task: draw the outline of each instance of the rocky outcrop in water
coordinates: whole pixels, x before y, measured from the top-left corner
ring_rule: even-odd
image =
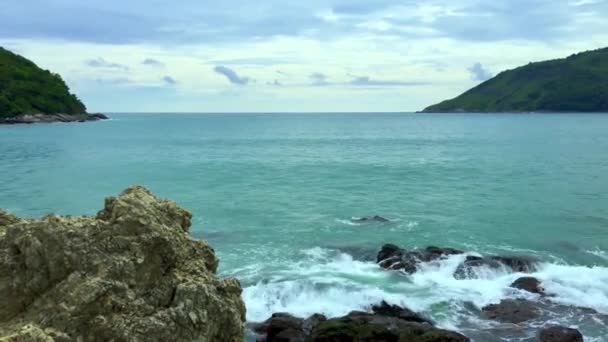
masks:
[[[494,269],[505,269],[511,272],[529,273],[537,270],[536,261],[530,258],[519,256],[491,256],[487,257],[467,256],[466,260],[457,268],[453,276],[458,279],[469,279],[478,278],[480,271],[487,268]]]
[[[377,261],[380,266],[385,269],[402,271],[409,274],[414,274],[417,270],[417,264],[424,262],[429,262],[441,259],[453,255],[463,254],[465,252],[450,248],[428,247],[425,249],[421,249],[407,250],[391,244],[388,244],[383,246],[381,250],[378,254]]]
[[[170,201],[159,199],[144,188],[132,187],[118,197],[106,199],[104,208],[94,217],[65,217],[50,215],[39,220],[21,219],[0,211],[0,341],[4,336],[9,341],[225,341],[243,342],[244,337],[245,308],[241,298],[241,287],[236,279],[218,279],[216,275],[218,261],[212,248],[204,242],[192,240],[188,234],[191,223],[191,214]]]
[[[321,315],[314,315],[305,320],[286,314],[275,314],[270,319],[253,329],[260,335],[257,341],[262,342],[322,342],[345,341],[361,341],[430,342],[466,342],[470,339],[456,332],[439,329],[433,326],[431,322],[410,310],[383,302],[372,307],[372,312],[352,312],[341,318],[328,319]]]
[[[533,277],[523,277],[518,279],[510,285],[510,287],[537,294],[544,295],[545,291],[540,281]]]
[[[564,327],[551,327],[541,331],[537,339],[541,342],[584,342],[583,336],[578,330]]]
[[[354,219],[350,220],[354,223],[359,224],[384,224],[392,222],[390,220],[380,216],[376,215],[375,216],[371,216]]]
[[[507,323],[519,323],[531,320],[538,317],[540,312],[536,304],[533,302],[521,299],[513,300],[515,299],[506,299],[497,304],[493,304],[482,308],[482,311],[487,318]]]

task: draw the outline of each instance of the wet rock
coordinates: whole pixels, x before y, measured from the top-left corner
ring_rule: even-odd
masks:
[[[286,313],[275,313],[266,321],[253,327],[253,329],[259,336],[256,341],[263,342],[304,342],[315,326],[321,322],[328,320],[325,316],[318,314],[313,315],[307,319],[298,318]]]
[[[470,340],[468,338],[458,333],[435,328],[428,324],[423,324],[415,322],[405,321],[395,317],[391,317],[361,312],[353,312],[344,317],[328,320],[317,325],[311,335],[309,341],[313,342],[358,341],[417,342],[421,341],[430,342],[465,342]]]
[[[508,300],[503,300],[498,304],[493,304],[482,308],[482,312],[487,318],[507,323],[520,323],[537,318],[540,314],[539,310],[536,305],[532,302],[524,300],[519,300],[506,299]]]
[[[46,123],[52,123],[61,122],[65,123],[72,122],[85,122],[103,120],[109,119],[105,114],[89,114],[85,113],[79,114],[45,114],[39,113],[37,114],[24,114],[12,117],[0,118],[0,124],[23,124]]]
[[[361,224],[383,224],[392,222],[390,220],[380,216],[376,215],[375,216],[362,217],[362,218],[354,219],[350,220],[354,223]]]
[[[518,279],[509,286],[515,288],[526,291],[532,293],[544,295],[545,293],[544,289],[542,286],[541,282],[537,279],[533,277],[523,277]]]
[[[204,242],[192,240],[189,235],[192,214],[170,201],[159,199],[141,186],[126,189],[119,197],[106,199],[104,208],[94,217],[63,217],[50,215],[39,220],[22,220],[0,212],[0,340],[4,337],[17,336],[15,340],[111,341],[243,341],[245,312],[240,285],[236,279],[219,279],[216,275],[218,261],[212,248]]]
[[[517,256],[511,257],[493,256],[487,257],[467,256],[466,260],[461,264],[459,265],[454,274],[455,279],[473,279],[478,278],[480,273],[484,268],[497,269],[505,269],[510,272],[530,273],[536,271],[536,260],[527,257]]]
[[[398,318],[405,321],[422,323],[426,323],[430,325],[434,324],[429,320],[414,312],[409,309],[401,307],[396,305],[392,305],[384,301],[380,302],[382,303],[372,306],[372,312],[378,315]]]
[[[382,250],[378,253],[377,262],[383,268],[391,270],[399,270],[409,274],[414,274],[417,270],[417,265],[422,262],[429,262],[445,258],[452,255],[464,254],[462,251],[451,248],[441,248],[432,246],[422,249],[407,250],[391,244],[383,245]]]
[[[564,327],[552,327],[543,330],[539,333],[538,340],[541,342],[584,342],[583,336],[578,330]]]

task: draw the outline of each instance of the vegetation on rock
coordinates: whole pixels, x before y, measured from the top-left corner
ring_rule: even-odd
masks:
[[[9,118],[24,114],[62,114],[73,115],[86,113],[86,107],[75,95],[71,94],[68,87],[60,75],[41,69],[34,63],[25,58],[0,47],[0,118]]]
[[[534,63],[504,72],[457,97],[426,108],[423,112],[531,112],[535,111],[556,112],[608,112],[608,48],[585,52],[562,59]]]

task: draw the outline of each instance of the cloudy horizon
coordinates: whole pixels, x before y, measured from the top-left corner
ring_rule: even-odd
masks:
[[[242,0],[216,2],[185,0],[178,3],[156,0],[108,1],[93,4],[72,0],[10,0],[0,4],[0,45],[25,56],[45,68],[61,74],[71,88],[87,105],[91,111],[129,112],[282,112],[415,111],[445,99],[451,98],[502,71],[535,61],[565,57],[573,53],[605,47],[608,40],[608,0],[566,0],[559,2],[543,0],[498,0],[491,3],[482,0],[418,1],[313,0],[305,3],[288,4],[274,0],[253,3]]]

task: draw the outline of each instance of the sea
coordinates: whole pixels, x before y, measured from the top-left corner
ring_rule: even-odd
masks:
[[[407,307],[432,319],[439,327],[456,330],[478,341],[533,341],[540,327],[558,324],[578,328],[588,341],[608,341],[608,114],[439,114],[389,113],[126,114],[116,112],[109,121],[75,124],[48,124],[0,126],[0,207],[23,217],[38,217],[50,213],[75,215],[94,214],[102,208],[104,196],[116,195],[132,184],[144,185],[158,195],[172,199],[194,213],[192,235],[210,242],[220,259],[220,276],[240,279],[249,322],[261,322],[277,311],[304,317],[318,312],[334,318],[355,310],[366,310],[382,300]],[[410,249],[434,246],[459,248],[471,255],[519,255],[538,259],[541,267],[531,275],[541,280],[553,304],[543,311],[542,319],[518,325],[485,320],[479,309],[510,297],[541,301],[538,296],[510,288],[512,282],[523,275],[500,269],[487,269],[476,279],[455,280],[453,273],[465,254],[425,264],[413,275],[383,270],[376,263],[376,254],[386,242]],[[392,221],[386,224],[358,224],[356,218],[379,215]]]

